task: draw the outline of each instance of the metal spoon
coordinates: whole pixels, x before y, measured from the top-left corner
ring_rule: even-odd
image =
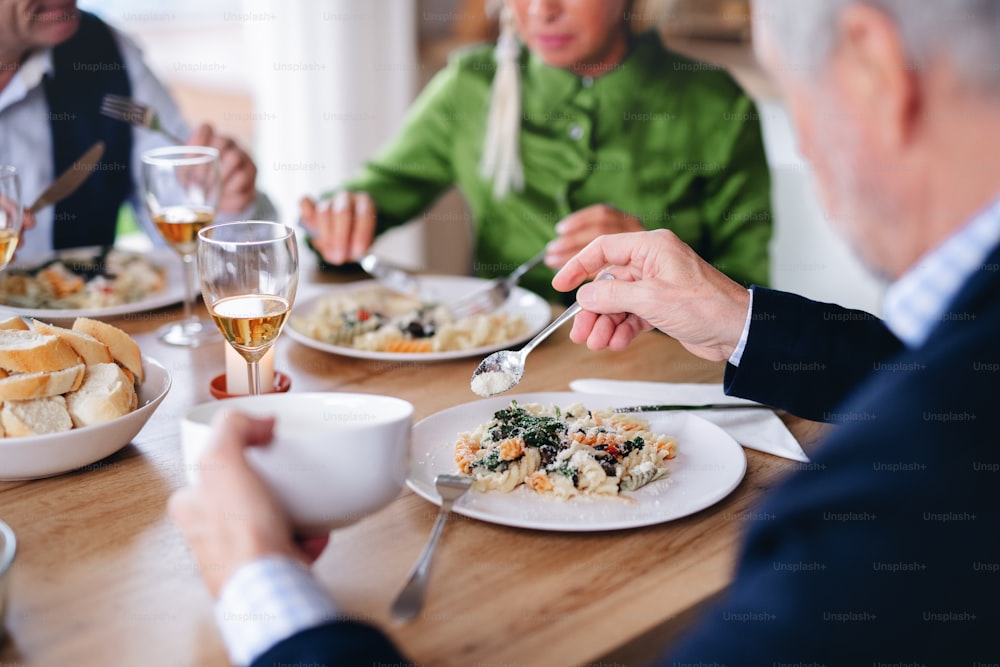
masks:
[[[583,310],[578,302],[572,305],[532,339],[519,351],[503,350],[491,354],[481,362],[473,374],[471,382],[472,391],[480,396],[489,397],[508,391],[520,382],[524,373],[526,358],[533,349],[567,321]],[[615,278],[612,274],[602,274],[598,280]]]
[[[435,486],[441,499],[441,505],[429,540],[413,569],[407,582],[395,600],[391,609],[392,616],[398,621],[409,621],[418,614],[423,605],[431,560],[437,543],[454,502],[470,488],[473,478],[455,475],[440,474],[435,477]]]

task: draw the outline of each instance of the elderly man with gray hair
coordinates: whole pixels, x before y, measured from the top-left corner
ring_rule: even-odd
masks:
[[[666,232],[600,238],[584,250],[553,279],[556,289],[571,289],[598,270],[610,270],[620,279],[583,286],[577,297],[588,311],[578,316],[570,336],[594,349],[624,347],[640,332],[654,327],[672,335],[701,357],[727,361],[726,391],[810,417],[840,423],[807,466],[774,491],[751,522],[735,581],[722,600],[683,641],[668,664],[793,665],[979,665],[997,660],[1000,541],[994,528],[1000,518],[1000,436],[994,397],[1000,394],[1000,104],[1000,3],[995,0],[757,0],[754,9],[757,53],[782,88],[806,158],[811,162],[831,221],[869,267],[889,280],[884,323],[870,316],[760,288],[745,289],[724,278]]]
[[[571,337],[593,349],[625,347],[639,333],[655,328],[670,334],[703,358],[726,361],[726,390],[805,416],[840,423],[809,463],[782,483],[753,515],[734,581],[721,600],[683,639],[663,665],[969,665],[996,663],[1000,608],[1000,482],[1000,422],[995,403],[1000,390],[1000,118],[1000,3],[995,0],[757,0],[754,10],[758,53],[784,91],[806,156],[811,162],[832,221],[869,266],[890,281],[884,319],[761,288],[746,289],[719,273],[667,230],[600,237],[567,263],[552,282],[558,290],[571,290],[599,271],[611,271],[618,280],[592,282],[577,291],[585,311],[576,317]],[[284,533],[263,522],[257,529],[257,553],[237,555],[211,523],[228,507],[249,507],[253,499],[240,479],[220,480],[175,498],[171,508],[202,561],[240,563],[241,559],[297,552]],[[377,631],[336,621],[305,627],[279,641],[260,658],[260,664],[342,656],[391,657],[393,649]],[[245,441],[262,439],[268,426],[247,420],[220,434],[216,457],[239,463]],[[207,571],[209,587],[217,591],[226,572]]]

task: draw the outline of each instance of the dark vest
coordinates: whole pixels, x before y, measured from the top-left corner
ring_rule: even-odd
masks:
[[[105,151],[102,159],[88,179],[71,195],[56,206],[52,245],[57,249],[93,245],[111,245],[114,241],[119,208],[132,191],[132,129],[127,123],[102,116],[99,111],[104,94],[131,95],[131,87],[120,52],[110,28],[93,14],[81,11],[81,23],[73,38],[53,48],[53,73],[46,76],[43,85],[48,104],[53,150],[54,174],[58,176],[98,140],[105,141]]]

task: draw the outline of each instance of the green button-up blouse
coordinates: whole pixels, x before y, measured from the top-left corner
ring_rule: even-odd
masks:
[[[638,36],[627,59],[597,79],[548,66],[525,49],[522,54],[522,124],[520,146],[526,184],[524,190],[495,201],[491,184],[478,174],[495,67],[492,45],[458,51],[415,101],[399,134],[344,188],[369,193],[377,204],[379,232],[420,215],[450,186],[457,186],[468,204],[475,229],[475,271],[484,278],[504,274],[542,249],[556,234],[553,226],[571,212],[602,202],[641,219],[648,229],[669,228],[722,271],[745,284],[768,284],[768,243],[771,235],[770,182],[755,105],[725,72],[666,50],[654,32]],[[549,298],[556,296],[549,283],[554,272],[542,266],[529,273],[521,284]]]

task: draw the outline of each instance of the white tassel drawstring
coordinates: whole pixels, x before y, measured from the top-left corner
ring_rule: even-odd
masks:
[[[493,181],[493,197],[498,200],[504,198],[511,190],[521,192],[524,187],[523,167],[520,156],[521,94],[520,73],[518,64],[519,46],[511,10],[505,4],[501,11],[500,32],[494,57],[497,64],[491,92],[491,100],[482,159],[480,165],[480,174],[486,179]]]

